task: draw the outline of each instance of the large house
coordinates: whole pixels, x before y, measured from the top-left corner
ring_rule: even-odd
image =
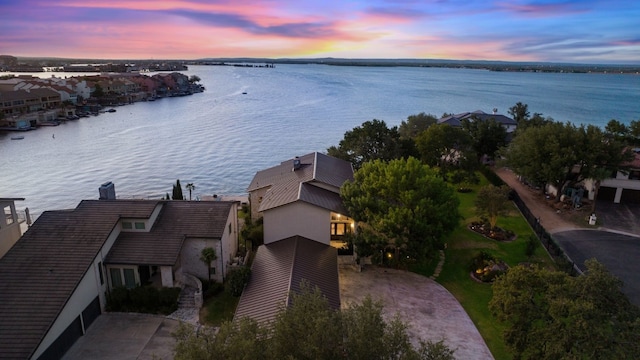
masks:
[[[354,221],[347,216],[340,195],[340,188],[344,182],[353,180],[353,167],[349,162],[320,153],[316,152],[284,161],[279,165],[257,172],[248,188],[252,219],[263,217],[264,227],[264,243],[268,244],[276,241],[294,236],[302,236],[328,245],[332,244],[337,247],[342,247],[344,235],[352,231]]]
[[[237,251],[237,202],[209,201],[196,202],[186,201],[116,200],[83,200],[75,209],[44,212],[0,261],[0,357],[10,359],[56,359],[61,357],[105,309],[108,294],[111,289],[122,286],[129,288],[146,284],[174,287],[183,286],[187,283],[186,277],[207,277],[211,267],[212,278],[221,281]],[[199,259],[203,247],[214,247],[218,258],[210,264],[205,264]]]
[[[477,110],[472,112],[466,112],[447,116],[438,120],[437,124],[447,124],[456,127],[462,127],[462,121],[466,119],[470,121],[486,121],[493,119],[504,127],[507,133],[511,133],[514,132],[517,126],[517,122],[511,118],[504,115],[498,114],[495,110],[491,115],[480,110]]]
[[[353,181],[353,168],[349,162],[316,152],[284,161],[279,165],[257,172],[249,187],[250,203],[253,219],[263,216],[264,244],[258,248],[252,267],[251,279],[243,291],[234,317],[236,321],[246,316],[262,323],[268,323],[274,320],[282,306],[290,304],[290,292],[298,292],[303,282],[320,289],[332,308],[339,309],[340,305],[338,274],[338,249],[345,245],[345,235],[352,231],[353,221],[347,215],[340,196],[340,188],[344,181]]]
[[[612,177],[601,181],[600,187],[598,193],[598,200],[609,201],[616,203],[640,203],[640,148],[634,148],[633,150],[635,157],[630,163],[624,165],[630,169],[623,171],[619,171]],[[585,187],[589,190],[589,199],[593,201],[595,184],[590,178],[589,180],[585,181]]]

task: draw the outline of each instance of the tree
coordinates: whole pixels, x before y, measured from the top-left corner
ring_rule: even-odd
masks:
[[[201,250],[200,260],[204,262],[207,266],[208,276],[207,280],[211,280],[211,262],[217,259],[216,250],[211,247],[206,247]]]
[[[282,307],[275,321],[270,324],[260,324],[253,320],[245,318],[223,323],[217,332],[205,327],[196,332],[194,328],[181,325],[173,335],[176,339],[175,359],[180,360],[192,359],[196,360],[215,359],[240,360],[253,359],[261,360],[290,359],[316,359],[383,360],[392,359],[415,360],[452,360],[454,351],[447,347],[443,341],[435,342],[421,342],[418,349],[413,349],[407,333],[407,325],[397,316],[388,322],[383,318],[383,304],[367,298],[362,302],[340,312],[331,308],[326,299],[317,287],[313,289],[303,281],[300,293],[292,292],[290,305]]]
[[[365,162],[378,159],[386,161],[402,157],[407,149],[407,144],[400,140],[400,136],[396,127],[388,128],[385,122],[381,120],[374,119],[374,120],[365,122],[360,126],[346,132],[338,147],[332,146],[327,150],[328,155],[348,161],[353,164],[354,169],[359,169]]]
[[[490,184],[486,186],[481,187],[478,193],[475,201],[476,211],[480,216],[487,216],[492,229],[495,228],[498,217],[507,213],[508,212],[509,198],[509,193],[510,189],[506,186],[495,186]]]
[[[467,133],[460,128],[451,126],[447,124],[437,124],[430,127],[418,135],[415,140],[417,149],[422,161],[426,164],[433,167],[437,166],[445,173],[452,168],[458,167],[462,164],[468,163],[468,156],[473,152],[471,148],[471,139]]]
[[[518,266],[511,269],[504,275],[496,280],[493,285],[493,296],[489,304],[490,309],[499,320],[505,322],[507,327],[504,333],[505,342],[514,353],[514,359],[632,359],[640,352],[640,344],[637,340],[640,335],[640,312],[621,291],[622,283],[595,260],[588,260],[586,264],[587,270],[585,274],[577,277],[572,277],[563,272],[552,271],[532,266]]]
[[[529,119],[530,114],[528,110],[528,105],[520,102],[517,102],[515,105],[510,108],[509,108],[508,112],[517,123],[518,127],[522,124]]]
[[[492,158],[493,158],[498,150],[506,144],[507,137],[507,133],[505,128],[493,118],[484,121],[471,118],[473,119],[462,119],[462,128],[468,133],[472,140],[471,146],[475,152],[477,158],[479,161],[484,154]]]
[[[173,184],[172,197],[172,199],[175,200],[184,200],[182,189],[179,178],[174,186]]]
[[[97,83],[96,82],[94,91],[92,93],[93,97],[100,98],[104,96],[105,94],[100,84]]]
[[[191,75],[188,80],[191,84],[196,83],[201,81],[201,78],[199,76],[195,75]]]
[[[422,112],[416,115],[409,115],[406,121],[402,121],[398,129],[398,132],[402,138],[407,139],[414,139],[421,133],[427,129],[431,126],[437,123],[437,118],[433,115]]]
[[[186,187],[189,191],[189,199],[191,202],[192,198],[192,191],[195,190],[196,187],[195,186],[193,183],[188,183],[186,186]]]
[[[396,259],[403,259],[407,256],[414,258],[424,258],[433,254],[435,250],[442,248],[444,236],[449,233],[457,226],[460,216],[458,212],[458,199],[453,189],[432,169],[415,158],[393,160],[387,163],[379,160],[365,163],[354,175],[354,181],[345,183],[341,189],[341,196],[350,216],[359,222],[362,234],[357,241],[373,246],[373,250],[382,251],[388,246],[396,251]],[[405,256],[399,257],[400,252]]]

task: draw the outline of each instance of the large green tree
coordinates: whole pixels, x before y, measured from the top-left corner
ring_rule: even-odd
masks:
[[[184,200],[184,198],[181,185],[180,182],[179,178],[174,186],[173,184],[172,197],[172,199],[175,200]]]
[[[492,118],[483,121],[472,118],[470,119],[462,119],[462,126],[472,139],[471,146],[475,153],[477,159],[480,159],[484,155],[494,158],[497,151],[507,143],[507,132],[504,126]]]
[[[586,261],[587,270],[584,275],[572,277],[565,273],[534,267],[518,266],[511,269],[504,275],[498,278],[493,285],[493,296],[489,304],[490,309],[498,319],[506,324],[504,335],[506,344],[514,353],[514,359],[635,359],[640,352],[640,312],[621,291],[622,283],[605,269],[603,265],[593,260]]]
[[[443,237],[454,229],[459,222],[458,199],[454,191],[439,175],[437,171],[421,163],[418,159],[411,157],[407,159],[400,159],[384,162],[379,160],[365,163],[354,175],[354,181],[345,183],[341,189],[341,196],[350,215],[361,224],[357,240],[362,251],[372,253],[390,247],[403,259],[407,256],[414,258],[426,258],[443,246]]]
[[[313,359],[388,360],[392,359],[405,360],[454,360],[453,351],[441,342],[421,342],[417,349],[413,348],[408,338],[407,327],[397,316],[388,321],[383,318],[383,304],[367,298],[361,303],[339,312],[330,308],[326,299],[317,288],[311,290],[308,285],[303,285],[301,294],[291,293],[291,306],[282,309],[273,324],[260,324],[247,318],[222,324],[217,332],[208,328],[201,328],[198,333],[191,327],[181,326],[174,335],[176,339],[175,360],[197,360],[220,359],[230,360]]]
[[[417,150],[420,155],[420,159],[426,164],[433,167],[438,167],[445,173],[453,168],[466,168],[471,161],[475,161],[475,156],[471,146],[472,141],[469,135],[463,129],[445,124],[437,124],[430,127],[418,135],[415,140]]]
[[[409,115],[406,121],[403,120],[400,125],[398,131],[401,137],[407,139],[413,139],[421,133],[426,130],[431,126],[437,123],[438,118],[431,114],[427,114],[422,112],[418,114],[414,115]]]
[[[509,108],[508,112],[512,117],[518,124],[518,126],[519,126],[529,119],[530,114],[528,110],[528,105],[520,102],[517,102],[515,105],[510,108]]]
[[[393,159],[400,158],[411,152],[411,145],[410,141],[403,141],[400,137],[397,127],[388,128],[385,122],[381,120],[373,119],[375,120],[364,122],[362,125],[345,132],[344,138],[340,141],[339,146],[331,146],[327,151],[328,155],[348,161],[353,164],[354,169],[359,169],[365,162],[378,159],[387,161]]]

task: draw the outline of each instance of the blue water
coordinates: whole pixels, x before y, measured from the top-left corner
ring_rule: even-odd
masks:
[[[385,120],[389,126],[398,125],[410,115],[425,112],[437,115],[478,110],[489,112],[494,108],[504,114],[518,101],[528,104],[531,113],[539,112],[556,120],[604,126],[612,117],[626,123],[640,118],[640,75],[516,73],[463,69],[383,67],[342,67],[319,65],[277,65],[275,69],[204,66],[191,66],[186,75],[198,74],[207,90],[203,93],[118,107],[116,112],[68,122],[57,127],[44,127],[24,134],[25,140],[10,140],[10,134],[0,134],[0,197],[26,197],[17,207],[28,207],[35,217],[45,210],[73,208],[83,199],[97,199],[100,184],[113,180],[118,197],[159,199],[170,190],[176,179],[196,185],[194,196],[243,194],[255,172],[295,156],[315,151],[324,151],[341,140],[345,131],[375,118]]]

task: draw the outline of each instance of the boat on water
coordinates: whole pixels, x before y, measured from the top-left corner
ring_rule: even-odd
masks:
[[[108,110],[105,111],[111,113],[116,112],[116,109],[112,108]]]
[[[11,140],[20,140],[24,139],[24,136],[13,136],[12,135]]]

